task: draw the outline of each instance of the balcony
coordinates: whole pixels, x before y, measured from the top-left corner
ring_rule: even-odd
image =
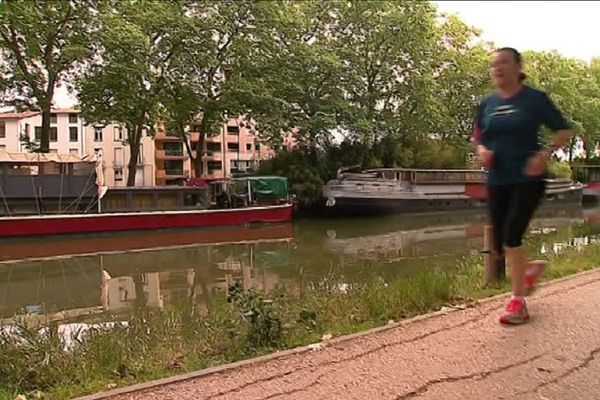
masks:
[[[202,155],[202,159],[206,161],[218,160],[222,160],[222,155],[221,151],[217,151],[205,150]]]
[[[205,143],[221,143],[223,139],[223,135],[221,134],[217,134],[215,135],[207,136],[206,135],[204,139]],[[190,133],[190,142],[193,143],[198,142],[199,138],[199,133],[195,132]]]
[[[171,149],[167,149],[163,150],[156,150],[155,153],[156,159],[165,160],[186,160],[188,159],[188,155],[183,150]]]
[[[180,137],[171,135],[167,133],[164,131],[157,131],[154,137],[154,140],[158,142],[181,142],[182,139]]]
[[[188,178],[189,176],[189,172],[188,170],[180,169],[166,169],[165,172],[165,178],[168,179]]]

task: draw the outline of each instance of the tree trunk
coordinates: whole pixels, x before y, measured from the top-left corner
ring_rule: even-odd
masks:
[[[194,165],[195,177],[201,177],[203,174],[203,163],[202,159],[205,139],[207,128],[206,118],[204,116],[200,125],[199,132],[199,137],[195,147],[196,151],[196,156],[194,160],[193,159]]]
[[[42,117],[41,138],[40,143],[39,152],[44,153],[49,153],[49,139],[50,127],[51,109],[51,105],[44,105],[42,112]]]
[[[143,129],[143,124],[140,123],[132,128],[129,133],[130,157],[128,164],[128,172],[127,187],[135,186],[137,169],[138,158],[139,158],[140,145]]]

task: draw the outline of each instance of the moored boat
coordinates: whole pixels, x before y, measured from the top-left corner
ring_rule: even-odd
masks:
[[[0,160],[0,237],[18,237],[40,235],[91,233],[155,229],[185,228],[284,222],[291,221],[293,206],[287,188],[287,179],[280,177],[249,177],[229,180],[199,187],[189,186],[139,188],[135,187],[106,188],[103,184],[101,166],[97,159],[80,158],[70,155],[9,153],[1,152]]]
[[[445,170],[425,169],[379,168],[356,172],[346,169],[340,169],[336,178],[326,183],[323,188],[323,197],[328,211],[346,215],[392,213],[430,212],[473,209],[485,207],[487,195],[485,183],[485,174],[484,170],[462,169],[449,169]],[[548,179],[546,183],[545,205],[566,203],[581,204],[583,186],[579,183],[570,180]]]

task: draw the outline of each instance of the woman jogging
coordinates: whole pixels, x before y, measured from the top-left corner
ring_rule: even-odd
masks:
[[[531,293],[544,267],[544,262],[527,262],[522,247],[522,240],[534,213],[544,195],[545,187],[544,179],[548,161],[554,151],[564,145],[570,137],[571,133],[563,116],[545,93],[522,84],[526,76],[522,71],[522,58],[519,52],[512,48],[502,48],[493,52],[490,73],[496,90],[481,101],[477,114],[474,136],[478,158],[482,166],[488,169],[487,181],[489,216],[493,225],[494,241],[494,250],[497,256],[505,256],[509,268],[512,285],[512,296],[499,322],[506,324],[520,324],[526,322],[529,318],[524,297]],[[552,144],[542,149],[538,131],[543,124],[555,132]]]

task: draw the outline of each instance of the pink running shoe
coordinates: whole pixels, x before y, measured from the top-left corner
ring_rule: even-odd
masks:
[[[507,305],[505,314],[500,317],[500,323],[510,325],[517,325],[525,323],[529,319],[529,315],[527,309],[525,301],[523,300],[512,298]]]
[[[535,260],[528,263],[528,267],[525,276],[525,284],[526,296],[532,295],[536,289],[536,284],[540,277],[543,273],[546,267],[546,262],[542,260]]]

